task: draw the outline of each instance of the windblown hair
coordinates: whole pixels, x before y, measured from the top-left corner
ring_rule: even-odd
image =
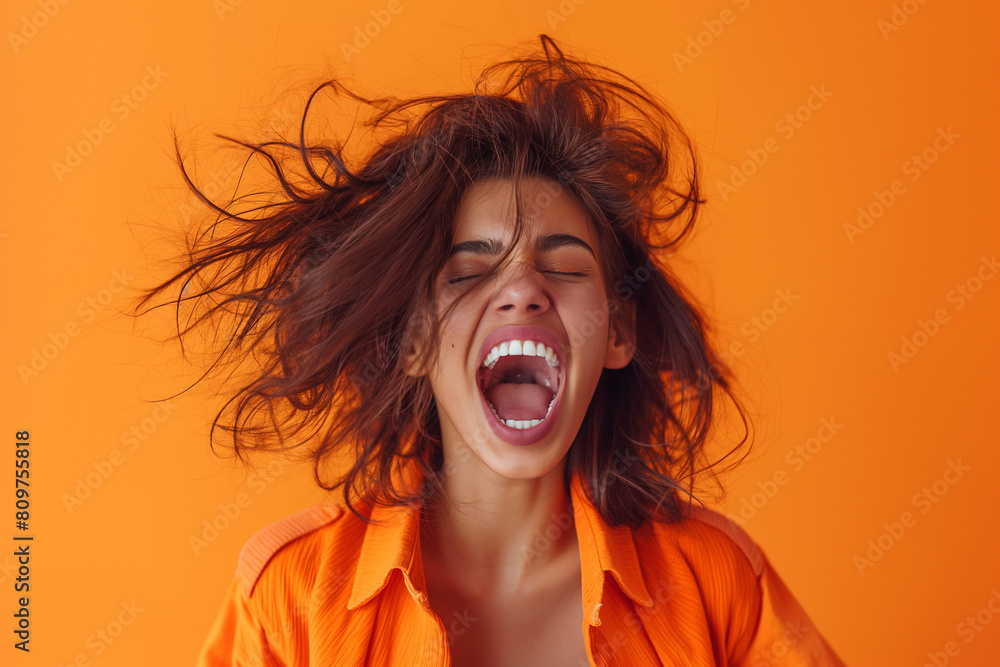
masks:
[[[667,257],[693,227],[700,204],[697,154],[674,116],[642,86],[614,70],[566,56],[548,36],[541,35],[541,48],[484,68],[471,93],[369,100],[331,79],[314,90],[304,108],[298,140],[253,143],[221,136],[261,159],[276,179],[267,203],[240,211],[240,196],[223,205],[212,201],[190,178],[175,137],[174,150],[186,185],[217,214],[212,224],[189,243],[182,270],[144,293],[139,308],[177,283],[176,303],[178,335],[182,340],[199,327],[210,327],[224,343],[212,366],[256,362],[255,372],[226,402],[212,422],[211,443],[219,430],[230,433],[235,454],[243,460],[253,450],[293,450],[313,460],[316,483],[329,490],[339,489],[352,512],[360,499],[400,505],[431,501],[441,494],[444,460],[438,416],[428,379],[406,374],[407,355],[420,348],[420,364],[432,365],[439,340],[434,287],[454,242],[452,226],[460,200],[473,184],[488,178],[510,178],[516,186],[533,177],[572,195],[586,212],[597,234],[612,326],[635,342],[635,356],[624,369],[605,369],[566,462],[566,483],[579,470],[588,495],[609,524],[637,526],[648,519],[679,520],[682,492],[692,497],[696,476],[710,472],[748,441],[746,437],[714,463],[706,455],[715,406],[728,395],[746,427],[747,417],[733,391],[731,374],[711,348],[705,318],[667,267]],[[375,139],[367,152],[356,159],[341,145],[308,145],[305,136],[310,105],[325,91],[369,111],[362,123]],[[420,464],[426,483],[416,494],[397,483],[400,463],[411,457]],[[288,175],[295,165],[305,170],[307,184],[296,184]],[[481,281],[489,280],[505,259],[501,257]],[[517,198],[518,212],[537,204]],[[182,326],[181,308],[194,309]]]

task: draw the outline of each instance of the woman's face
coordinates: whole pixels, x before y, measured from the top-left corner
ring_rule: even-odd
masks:
[[[468,458],[468,449],[493,472],[511,479],[539,478],[561,461],[578,433],[603,368],[620,368],[631,360],[632,348],[613,335],[596,237],[581,205],[554,181],[533,178],[526,181],[522,192],[524,231],[496,278],[473,287],[471,278],[483,274],[513,240],[513,185],[509,179],[490,179],[474,184],[460,203],[454,225],[454,249],[436,283],[436,307],[440,324],[440,347],[437,362],[428,370],[440,421],[446,457]],[[464,297],[448,312],[460,294]]]

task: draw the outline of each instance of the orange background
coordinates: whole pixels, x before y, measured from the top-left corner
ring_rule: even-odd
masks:
[[[797,2],[484,2],[474,8],[452,3],[399,0],[400,11],[348,60],[343,50],[388,2],[71,2],[6,0],[0,7],[2,84],[0,257],[3,283],[2,414],[4,492],[0,493],[0,662],[9,665],[191,665],[220,603],[242,543],[260,527],[320,499],[307,470],[274,462],[249,478],[208,451],[207,428],[215,402],[202,388],[173,400],[168,412],[147,400],[178,391],[197,378],[192,368],[175,364],[177,349],[149,339],[166,317],[134,327],[119,311],[162,270],[169,248],[155,239],[194,218],[169,150],[173,122],[202,182],[233,187],[211,133],[286,129],[301,112],[301,91],[326,74],[340,74],[369,90],[402,95],[464,89],[487,58],[547,31],[573,52],[620,68],[664,97],[699,144],[709,200],[699,233],[683,255],[683,272],[718,322],[720,342],[733,353],[756,424],[756,453],[730,480],[727,509],[757,540],[833,646],[852,665],[925,665],[989,665],[1000,655],[1000,622],[986,606],[1000,602],[997,400],[999,281],[984,262],[1000,250],[996,199],[1000,8],[987,3]],[[23,428],[32,431],[32,652],[13,650],[13,433]],[[851,239],[844,227],[891,195],[894,201]],[[111,472],[80,503],[67,507],[66,498],[102,470]],[[225,528],[196,553],[189,540],[213,520]],[[54,170],[72,145],[92,148],[68,173]],[[888,355],[902,352],[904,336],[920,347],[895,369]],[[36,375],[21,376],[36,352],[50,354]],[[966,467],[960,478],[948,472],[950,462]],[[745,183],[733,174],[747,159]],[[926,152],[926,171],[911,161]],[[961,625],[979,612],[981,626]],[[912,520],[887,532],[908,511]],[[812,446],[808,461],[795,449]]]

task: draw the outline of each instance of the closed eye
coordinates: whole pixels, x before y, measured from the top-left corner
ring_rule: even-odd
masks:
[[[448,280],[448,284],[457,284],[478,278],[484,274],[472,274],[474,275],[469,275],[452,278]]]
[[[589,274],[584,272],[574,272],[550,270],[543,271],[543,273],[551,275],[560,276],[580,278],[588,277]],[[459,284],[482,277],[485,274],[469,274],[448,279],[447,283],[451,285]]]

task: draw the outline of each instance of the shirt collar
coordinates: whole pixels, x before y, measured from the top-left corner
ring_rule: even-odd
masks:
[[[590,625],[600,625],[599,611],[602,603],[606,572],[610,572],[623,592],[639,605],[649,607],[653,605],[640,567],[632,530],[627,526],[610,527],[604,521],[599,512],[587,498],[583,488],[582,479],[578,473],[573,475],[570,488],[576,528],[581,555],[583,599],[585,618]],[[419,546],[420,505],[395,507],[373,505],[368,517],[376,522],[367,526],[347,608],[353,610],[368,602],[386,586],[393,569],[400,569],[410,594],[419,605],[429,609]],[[412,489],[420,488],[423,476],[415,460],[405,466],[402,473],[405,483]]]
[[[420,505],[390,507],[379,504],[371,505],[368,516],[374,523],[367,524],[347,609],[352,610],[365,604],[383,589],[388,582],[393,569],[401,570],[409,592],[422,607],[429,608],[427,600],[419,545]],[[403,464],[401,472],[394,481],[402,483],[403,489],[418,489],[423,481],[423,476],[415,459]]]
[[[645,607],[651,607],[654,603],[645,584],[636,549],[633,531],[627,526],[608,526],[598,510],[586,497],[581,476],[576,472],[571,479],[571,495],[574,509],[575,521],[582,561],[583,599],[585,618],[590,625],[600,625],[599,611],[601,606],[606,578],[604,573],[611,573],[622,591],[636,603]]]

